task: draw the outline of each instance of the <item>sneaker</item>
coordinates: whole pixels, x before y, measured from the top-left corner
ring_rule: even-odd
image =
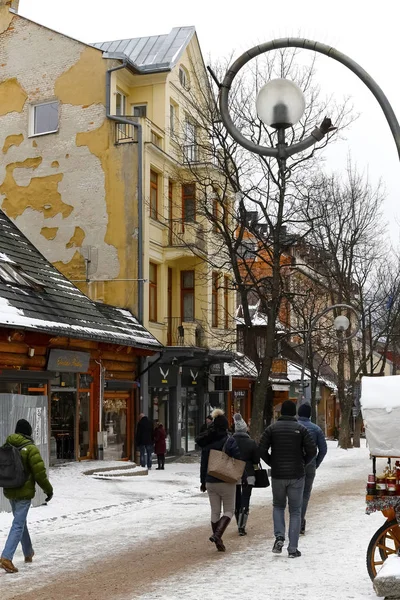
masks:
[[[277,537],[273,546],[272,551],[273,553],[277,553],[277,554],[282,552],[282,548],[284,544],[284,540],[285,541],[283,537]]]
[[[300,551],[296,549],[294,552],[289,552],[288,555],[289,558],[294,558],[299,557],[301,556],[301,552]]]
[[[16,573],[19,571],[18,570],[13,564],[11,560],[4,558],[0,558],[0,567],[4,569],[6,572],[11,573]]]
[[[304,535],[305,534],[306,524],[306,520],[303,520],[300,531],[300,534]]]

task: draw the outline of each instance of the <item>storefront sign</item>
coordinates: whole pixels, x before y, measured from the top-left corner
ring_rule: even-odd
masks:
[[[174,365],[161,365],[157,364],[152,367],[149,371],[149,385],[152,387],[174,387],[177,385],[178,371],[178,367]]]
[[[234,390],[233,393],[235,398],[244,398],[246,395],[246,390]]]
[[[273,384],[272,387],[273,391],[289,391],[289,383],[288,385],[278,384]]]
[[[66,372],[79,372],[83,373],[87,371],[89,367],[90,357],[90,353],[86,352],[78,352],[55,349],[51,349],[48,360],[47,369],[51,371]]]
[[[214,364],[210,364],[209,368],[209,372],[210,374],[221,375],[223,374],[223,364],[221,363],[216,363]]]
[[[190,387],[191,386],[198,386],[201,378],[203,377],[203,372],[199,368],[195,367],[183,367],[182,372],[182,386]]]

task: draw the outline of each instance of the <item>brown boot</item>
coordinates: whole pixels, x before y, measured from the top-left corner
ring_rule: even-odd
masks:
[[[217,526],[215,531],[213,535],[209,538],[211,542],[215,543],[217,550],[224,553],[226,549],[224,545],[222,540],[222,536],[224,533],[231,520],[228,516],[222,516],[218,522],[217,521]]]
[[[0,567],[4,569],[6,572],[11,573],[16,573],[19,571],[18,570],[13,564],[11,560],[1,557],[0,560]]]
[[[26,556],[25,559],[25,563],[32,563],[32,559],[33,559],[35,553],[34,552],[33,550],[32,553],[30,556]]]

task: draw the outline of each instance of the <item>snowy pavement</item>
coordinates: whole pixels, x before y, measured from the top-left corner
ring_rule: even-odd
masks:
[[[125,599],[199,600],[204,597],[205,581],[215,579],[218,558],[218,586],[225,590],[240,593],[240,598],[287,600],[308,599],[343,600],[370,600],[376,597],[365,566],[366,549],[374,531],[385,521],[381,513],[365,516],[364,488],[371,466],[366,448],[344,451],[336,447],[336,442],[329,442],[328,455],[317,473],[314,505],[312,496],[307,519],[307,534],[301,537],[300,548],[304,556],[290,561],[285,551],[279,556],[271,554],[272,538],[267,539],[252,527],[250,514],[246,551],[235,550],[235,539],[230,536],[228,552],[223,555],[215,552],[210,543],[207,547],[206,563],[199,568],[188,568],[159,582],[155,572],[153,590],[139,596],[133,593]],[[15,562],[20,571],[17,575],[0,574],[0,598],[6,600],[19,593],[29,594],[35,600],[34,589],[54,580],[70,571],[76,572],[109,556],[111,548],[113,556],[138,547],[144,541],[164,539],[171,530],[172,515],[174,532],[209,523],[209,509],[207,497],[199,492],[199,464],[168,463],[165,471],[151,470],[148,476],[123,477],[104,480],[84,475],[83,471],[98,467],[99,462],[72,463],[50,470],[50,477],[55,489],[54,497],[49,505],[31,509],[29,517],[29,526],[36,554],[33,565],[24,565],[21,550],[16,551]],[[254,507],[265,507],[265,520],[271,522],[271,490],[254,490],[252,501]],[[0,546],[4,543],[11,520],[10,514],[0,513]],[[100,465],[120,467],[121,463],[105,463]],[[94,589],[90,597],[97,600]]]

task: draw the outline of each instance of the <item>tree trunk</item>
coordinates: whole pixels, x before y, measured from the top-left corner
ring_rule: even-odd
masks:
[[[360,445],[361,432],[363,421],[361,410],[355,420],[355,426],[353,438],[353,446],[359,449]]]
[[[264,430],[264,414],[267,397],[267,391],[270,384],[269,379],[272,361],[265,360],[262,366],[261,372],[255,383],[254,388],[253,401],[250,432],[253,439],[258,442]]]
[[[351,447],[350,420],[353,401],[352,396],[345,393],[344,359],[343,347],[339,347],[338,364],[338,396],[341,413],[339,432],[339,447],[346,449]]]

